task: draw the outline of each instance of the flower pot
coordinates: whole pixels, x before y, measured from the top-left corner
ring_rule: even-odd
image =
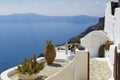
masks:
[[[47,42],[44,52],[44,56],[46,60],[48,65],[53,64],[53,62],[56,56],[56,51],[54,46],[52,42],[50,41],[51,42]]]
[[[20,80],[34,80],[38,78],[38,73],[36,74],[30,74],[32,75],[26,74],[17,74]]]

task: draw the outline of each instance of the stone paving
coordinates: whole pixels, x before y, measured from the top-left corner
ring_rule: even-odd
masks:
[[[111,72],[110,68],[108,67],[108,63],[105,61],[101,61],[94,59],[90,59],[90,80],[109,80],[109,79],[111,76],[112,75]]]
[[[108,63],[104,61],[100,61],[95,59],[90,59],[90,80],[108,80],[111,76],[111,71],[109,67],[108,68]],[[63,69],[63,67],[67,64],[64,62],[65,63],[61,62],[54,62],[54,64],[47,66],[49,65],[44,66],[46,67],[38,74],[44,77],[45,75],[45,77],[49,77]],[[18,75],[15,75],[10,78],[13,80],[19,80],[17,76]]]

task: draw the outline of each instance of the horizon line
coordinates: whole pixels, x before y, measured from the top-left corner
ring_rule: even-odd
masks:
[[[5,16],[16,15],[20,15],[31,14],[38,15],[45,16],[58,17],[66,17],[79,16],[84,16],[97,17],[105,17],[103,16],[96,16],[83,14],[73,15],[46,15],[35,13],[27,12],[29,13],[17,13],[5,14],[0,14],[0,16]]]

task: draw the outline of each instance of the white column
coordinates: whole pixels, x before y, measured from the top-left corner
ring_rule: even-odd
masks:
[[[89,55],[88,51],[80,50],[78,52],[77,50],[75,57],[74,70],[75,71],[74,74],[74,80],[90,80],[88,79],[89,73]]]

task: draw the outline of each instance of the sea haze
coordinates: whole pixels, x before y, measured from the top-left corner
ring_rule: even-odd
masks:
[[[44,49],[46,41],[47,40],[52,40],[56,46],[57,45],[62,44],[66,42],[71,38],[77,35],[81,32],[85,30],[89,26],[94,24],[97,23],[98,19],[97,17],[83,16],[85,15],[79,16],[69,16],[65,17],[51,16],[45,16],[33,14],[13,14],[15,15],[0,16],[0,73],[5,70],[9,68],[13,67],[19,64],[24,59],[29,57],[36,53],[38,55],[42,53]]]

